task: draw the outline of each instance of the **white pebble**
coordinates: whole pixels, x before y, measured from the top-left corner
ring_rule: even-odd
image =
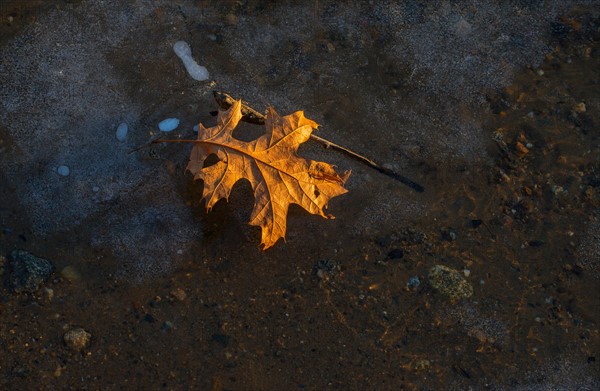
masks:
[[[128,125],[125,123],[121,123],[117,128],[116,133],[116,137],[118,141],[123,142],[125,141],[128,131]]]
[[[178,41],[173,45],[173,49],[176,54],[182,61],[189,75],[194,79],[200,81],[204,81],[209,79],[209,75],[208,71],[205,67],[200,65],[192,58],[190,46],[184,41]]]
[[[195,126],[194,124],[193,131],[196,133],[198,133],[199,129],[199,125],[197,123]]]
[[[70,170],[68,166],[64,165],[62,165],[57,168],[57,173],[62,176],[67,176],[70,174]]]
[[[169,132],[175,129],[179,126],[179,119],[175,118],[169,118],[162,121],[158,124],[159,129],[164,132]]]

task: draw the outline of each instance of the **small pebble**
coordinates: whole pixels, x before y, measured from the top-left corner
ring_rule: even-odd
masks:
[[[454,32],[458,35],[464,37],[470,34],[472,30],[472,28],[471,24],[467,22],[464,18],[460,17],[462,18],[455,24],[454,28]]]
[[[122,124],[118,125],[116,132],[116,137],[118,141],[123,142],[125,141],[128,131],[128,125],[125,123],[120,123]]]
[[[431,365],[431,363],[429,360],[425,359],[418,359],[413,362],[413,366],[415,370],[424,370],[428,369]]]
[[[67,177],[65,176],[69,176],[70,172],[70,171],[69,167],[65,165],[62,165],[57,168],[57,173],[62,176]]]
[[[193,131],[196,133],[198,133],[199,129],[199,125],[197,123],[195,126],[194,124]]]
[[[465,277],[469,277],[471,272],[470,271],[469,269],[463,269],[463,273]]]
[[[49,302],[50,301],[53,299],[54,295],[54,290],[50,288],[44,288],[44,291]]]
[[[179,126],[180,121],[176,118],[169,118],[162,121],[158,124],[159,129],[164,132],[169,132],[175,129]]]
[[[68,281],[72,283],[79,281],[81,277],[80,273],[72,266],[66,266],[66,267],[62,269],[61,274],[62,277]]]
[[[238,17],[234,14],[230,13],[225,16],[225,23],[231,26],[236,25],[238,22]]]
[[[536,71],[539,76],[543,76],[545,74],[543,70],[541,69],[539,69]]]
[[[184,290],[180,288],[177,288],[170,292],[171,295],[179,301],[183,301],[186,299],[187,295]]]
[[[421,282],[418,276],[415,276],[410,278],[406,285],[408,289],[413,289],[419,286]]]
[[[586,106],[584,102],[581,102],[574,106],[573,110],[578,113],[582,113],[586,112]]]
[[[83,349],[88,345],[92,335],[88,332],[82,328],[75,328],[68,331],[64,334],[63,339],[66,345],[71,349],[75,351],[79,351]]]
[[[97,186],[93,186],[92,189],[93,192],[95,193],[99,191],[101,189]]]
[[[515,144],[515,146],[516,152],[519,157],[524,157],[527,153],[528,155],[529,151],[527,147],[520,142],[518,140]]]

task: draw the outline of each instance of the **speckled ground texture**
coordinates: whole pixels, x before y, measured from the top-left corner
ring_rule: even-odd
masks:
[[[600,390],[600,4],[596,1],[267,1],[115,0],[27,1],[3,0],[0,9],[0,390],[156,389],[175,390],[466,390]],[[352,170],[347,194],[331,201],[329,210],[337,219],[325,220],[293,207],[289,213],[287,238],[265,253],[259,249],[259,230],[246,224],[253,201],[249,184],[241,183],[208,214],[199,199],[202,185],[185,172],[190,144],[159,144],[136,149],[159,135],[158,122],[177,117],[182,124],[165,137],[190,139],[194,124],[214,125],[214,88],[244,99],[261,111],[270,104],[284,115],[299,109],[322,126],[317,134],[361,153],[425,186],[423,194],[344,156],[309,142],[299,150],[303,155]],[[21,270],[10,256],[17,249],[49,261],[53,270],[21,290],[13,286]],[[189,43],[195,60],[210,71],[210,81],[193,81],[171,46],[180,39]],[[130,129],[124,142],[117,140],[115,130],[124,121]],[[245,125],[239,135],[261,132],[253,125]],[[69,166],[69,176],[59,175],[59,166]],[[431,278],[435,270],[444,270],[444,278]]]

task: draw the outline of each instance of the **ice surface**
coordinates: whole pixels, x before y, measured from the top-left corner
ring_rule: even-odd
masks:
[[[99,234],[93,245],[119,255],[134,270],[158,270],[155,258],[167,269],[173,262],[167,242],[176,243],[184,250],[199,240],[200,220],[192,218],[193,209],[186,205],[163,164],[166,159],[184,167],[189,150],[155,146],[130,154],[115,145],[115,118],[137,130],[126,135],[131,145],[142,145],[154,137],[157,123],[168,116],[197,121],[202,112],[204,125],[211,125],[214,103],[205,83],[192,85],[179,71],[177,53],[191,75],[205,81],[209,73],[193,60],[190,46],[179,38],[201,43],[214,69],[211,73],[220,88],[259,106],[271,104],[282,114],[301,109],[323,126],[326,137],[400,169],[409,164],[458,165],[488,158],[485,146],[490,136],[482,125],[487,95],[509,84],[514,73],[525,66],[539,64],[553,45],[547,33],[554,19],[572,2],[555,0],[532,6],[527,2],[491,2],[475,0],[466,8],[463,3],[442,1],[420,2],[376,1],[373,6],[354,1],[350,7],[335,2],[275,4],[266,12],[249,11],[232,26],[224,25],[219,7],[199,7],[193,1],[135,0],[128,2],[109,0],[98,2],[72,2],[40,12],[33,23],[0,48],[0,132],[7,135],[11,148],[2,150],[0,162],[7,185],[14,188],[32,236],[42,238],[73,228],[86,235]],[[355,232],[375,231],[385,224],[403,225],[404,219],[426,213],[429,206],[421,199],[410,199],[403,187],[390,191],[375,173],[319,148],[314,154],[343,168],[355,168],[350,184],[352,196],[341,202],[352,202],[366,186],[371,192],[353,212],[348,223]],[[137,247],[133,242],[149,236],[151,222],[169,222],[169,216],[177,216],[178,229],[161,231],[163,241],[148,241]],[[66,181],[55,170],[66,162],[74,168]],[[100,233],[110,224],[107,236]]]
[[[167,64],[172,56],[171,50],[149,50],[146,46],[131,47],[129,42],[145,42],[151,31],[147,21],[153,10],[146,1],[123,2],[105,1],[51,8],[40,14],[26,32],[15,37],[0,47],[0,133],[7,129],[6,138],[15,148],[3,150],[0,156],[3,177],[19,196],[21,220],[28,222],[28,237],[38,241],[58,235],[65,230],[74,230],[84,237],[95,237],[87,242],[103,252],[113,253],[126,269],[135,272],[136,278],[152,276],[171,267],[176,260],[173,255],[177,249],[186,249],[200,238],[200,223],[191,219],[193,211],[173,191],[170,177],[162,166],[148,158],[148,149],[136,154],[128,154],[126,149],[116,149],[114,128],[114,119],[118,118],[141,131],[127,136],[133,144],[140,145],[151,139],[157,120],[145,111],[157,98],[153,93],[168,97],[170,93],[157,87],[162,79],[156,76],[151,83],[155,89],[132,89],[145,75],[126,75],[124,69],[136,72],[140,65],[156,70],[156,64]],[[175,218],[180,226],[161,232],[162,237],[144,241],[143,245],[133,242],[133,238],[144,238],[151,221],[168,221]],[[69,181],[57,174],[57,168],[66,163],[78,170],[70,170]],[[167,29],[159,35],[165,42],[172,39]],[[161,71],[161,77],[168,76],[169,71]],[[176,249],[164,243],[177,243]],[[186,160],[183,152],[179,158]]]
[[[158,126],[161,131],[165,132],[169,132],[175,129],[179,126],[180,121],[176,118],[167,118],[159,123]]]
[[[209,79],[209,74],[207,69],[203,66],[201,66],[192,58],[190,45],[183,41],[177,41],[173,46],[174,51],[177,55],[182,61],[187,71],[192,78],[199,81],[204,81]]]
[[[306,96],[317,96],[316,112],[328,119],[316,117],[316,122],[343,130],[340,139],[371,156],[378,156],[385,162],[405,163],[402,154],[394,153],[392,146],[412,143],[419,147],[421,155],[437,164],[474,161],[487,158],[486,145],[490,137],[482,128],[479,118],[488,109],[485,102],[488,91],[507,85],[515,71],[525,66],[540,63],[550,48],[545,34],[554,18],[570,2],[558,0],[550,1],[543,6],[518,6],[511,2],[471,1],[468,7],[474,12],[465,12],[465,2],[432,1],[422,2],[376,1],[373,6],[343,6],[329,3],[321,6],[318,21],[307,26],[304,18],[313,18],[315,10],[303,5],[273,7],[268,24],[259,23],[259,18],[251,16],[240,20],[236,28],[223,30],[223,41],[229,43],[225,48],[237,68],[248,70],[247,80],[238,75],[228,80],[218,79],[225,90],[248,89],[244,96],[250,100],[253,94],[279,108],[293,102],[289,109],[306,108]],[[316,57],[306,48],[315,43],[318,51],[330,44],[336,51]],[[258,76],[264,85],[253,91]]]

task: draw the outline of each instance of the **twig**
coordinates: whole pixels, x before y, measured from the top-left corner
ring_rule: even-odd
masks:
[[[145,147],[158,142],[163,136],[162,134],[159,134],[149,141],[135,148],[128,151],[128,155],[129,154],[133,153]]]
[[[334,150],[365,164],[381,173],[390,177],[408,186],[418,192],[423,192],[425,187],[390,169],[383,167],[372,160],[349,149],[331,142],[312,133],[310,139],[320,144],[326,148]],[[242,120],[256,124],[264,124],[266,116],[249,106],[246,102],[242,101],[242,106],[241,111],[243,116]],[[227,110],[236,100],[225,92],[214,91],[213,93],[216,101],[222,109]]]

